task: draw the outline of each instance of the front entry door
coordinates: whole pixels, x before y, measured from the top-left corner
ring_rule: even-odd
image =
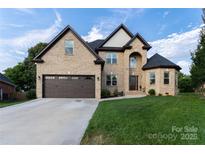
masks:
[[[129,90],[138,90],[138,76],[131,75],[129,78]]]

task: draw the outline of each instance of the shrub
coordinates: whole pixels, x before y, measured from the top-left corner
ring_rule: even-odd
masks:
[[[105,98],[110,97],[110,91],[106,89],[102,89],[101,92],[101,98]]]
[[[118,96],[124,96],[124,92],[123,91],[119,91],[121,92],[118,92]]]
[[[168,92],[164,93],[167,95],[165,96],[169,96],[169,93]]]
[[[118,90],[116,88],[113,93],[113,96],[118,96]]]
[[[28,91],[27,90],[26,95],[27,99],[35,99],[36,97],[36,90],[34,89],[32,89]]]
[[[158,96],[162,96],[161,92],[160,94],[159,92]]]
[[[155,95],[156,93],[154,89],[151,89],[148,91],[149,95]]]
[[[193,92],[193,87],[191,77],[187,75],[181,74],[179,74],[178,85],[178,89],[179,87],[180,92]]]

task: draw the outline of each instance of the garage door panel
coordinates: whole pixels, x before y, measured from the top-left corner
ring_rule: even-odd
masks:
[[[93,76],[65,76],[58,75],[54,76],[45,76],[44,79],[44,97],[57,98],[94,98],[95,96],[95,77]]]

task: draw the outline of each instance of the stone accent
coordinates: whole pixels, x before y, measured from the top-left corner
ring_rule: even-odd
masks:
[[[42,97],[42,83],[43,75],[48,74],[53,74],[74,75],[95,75],[95,97],[100,100],[101,90],[101,65],[94,64],[94,60],[96,60],[95,56],[79,41],[71,31],[67,31],[69,32],[63,36],[42,58],[44,61],[44,63],[37,63],[37,68],[36,85],[37,97],[40,98]],[[74,50],[73,55],[67,55],[64,48],[64,41],[66,40],[73,40],[74,42]]]

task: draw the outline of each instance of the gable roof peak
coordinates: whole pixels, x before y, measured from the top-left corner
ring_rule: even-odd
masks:
[[[96,59],[97,60],[103,63],[104,61],[99,55],[94,52],[92,48],[90,48],[90,47],[81,37],[70,25],[67,25],[57,36],[53,38],[50,42],[33,60],[33,61],[38,63],[39,62],[44,62],[41,59],[44,54],[54,45],[69,31],[71,31],[80,42],[92,53],[90,54],[93,54]]]
[[[131,38],[135,37],[134,36],[132,32],[130,32],[128,28],[122,23],[121,23],[111,34],[104,39],[104,41],[101,41],[103,42],[99,45],[99,49],[101,47],[111,38],[121,29],[123,29],[130,37]]]
[[[143,49],[147,49],[148,50],[152,48],[152,47],[142,36],[138,33],[136,33],[130,40],[130,42],[129,40],[125,46],[129,46],[135,39],[136,38],[137,38],[144,44]]]

